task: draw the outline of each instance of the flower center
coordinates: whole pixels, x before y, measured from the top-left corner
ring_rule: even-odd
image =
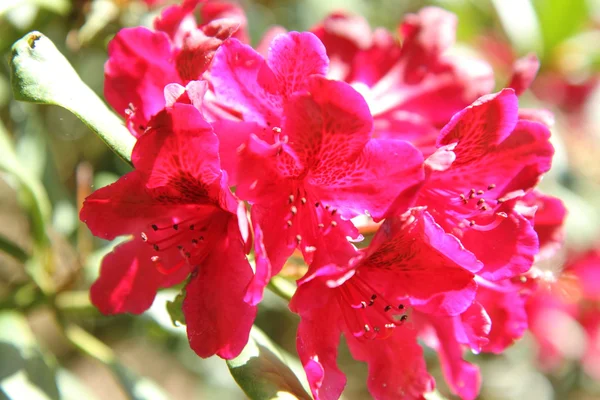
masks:
[[[208,219],[200,217],[194,217],[187,219],[165,224],[150,224],[148,230],[141,233],[141,237],[144,242],[151,246],[156,254],[150,258],[160,272],[164,274],[172,274],[178,271],[183,267],[192,265],[192,260],[196,261],[206,248],[206,242],[208,230]],[[165,266],[164,258],[161,254],[173,250],[175,247],[183,259],[174,265]]]
[[[391,302],[359,276],[356,273],[354,276],[338,288],[339,292],[337,298],[345,320],[349,330],[357,339],[384,339],[390,336],[395,328],[402,325],[408,318],[407,310],[403,303],[397,304]]]

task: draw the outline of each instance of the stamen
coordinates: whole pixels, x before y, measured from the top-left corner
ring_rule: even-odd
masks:
[[[286,222],[289,228],[290,227],[292,226],[292,221],[291,220],[287,220]]]
[[[301,203],[304,205],[305,205],[307,201],[306,198],[302,197],[301,199]]]
[[[496,228],[498,226],[508,217],[506,213],[504,212],[499,212],[494,215],[496,216],[494,220],[488,224],[484,225],[479,225],[474,222],[476,221],[470,221],[469,226],[476,230],[481,231],[489,231]]]
[[[290,209],[290,211],[292,215],[296,215],[297,213],[297,208],[296,206],[292,206]]]
[[[294,201],[294,195],[292,194],[290,194],[288,200],[291,205]]]
[[[156,224],[152,224],[151,227],[154,231],[158,231],[158,226]]]
[[[486,188],[489,190],[491,190],[495,188],[496,186],[495,184],[491,184]]]
[[[141,232],[141,237],[142,241],[147,242],[148,240],[148,238],[146,234],[147,233]]]

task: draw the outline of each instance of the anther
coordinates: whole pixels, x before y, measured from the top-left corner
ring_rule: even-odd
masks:
[[[482,190],[478,190],[477,193],[477,195],[481,195],[485,192]]]
[[[387,312],[391,310],[393,308],[389,305],[388,305],[384,308],[384,312]]]
[[[155,251],[159,251],[159,247],[156,243],[155,245],[154,243],[153,248]]]
[[[488,208],[485,204],[479,208],[483,211],[489,210],[488,209]]]
[[[401,322],[405,322],[408,318],[408,315],[405,314],[401,316],[400,320]]]
[[[337,227],[338,223],[336,221],[332,221],[331,224],[332,227]]]
[[[360,303],[362,308],[366,308],[367,305],[365,301],[361,301],[361,303]]]
[[[296,235],[296,240],[299,245],[302,239],[301,235]]]
[[[481,198],[477,201],[477,205],[480,206],[484,203],[485,203],[485,199]]]
[[[318,226],[320,229],[324,228],[324,224],[320,223],[319,222]]]
[[[159,256],[152,256],[151,259],[152,262],[158,262],[160,260]]]
[[[325,205],[324,208],[327,210],[329,210],[330,205],[329,207],[329,205]]]
[[[380,328],[378,327],[374,327],[373,330],[374,328],[374,332],[379,333],[380,332]]]
[[[295,195],[291,194],[289,196],[289,202],[290,204],[294,202],[294,196]]]
[[[306,204],[307,201],[306,198],[302,197],[301,200],[301,202],[303,205]]]
[[[197,245],[198,244],[198,240],[196,239],[192,239],[192,244]]]
[[[141,235],[141,239],[145,242],[147,242],[148,238],[146,234],[147,233],[142,232]]]
[[[466,204],[468,202],[464,194],[460,194],[459,198]]]
[[[194,230],[194,226],[195,228],[194,224],[191,224],[189,228],[190,230]]]
[[[320,202],[316,202],[315,204],[315,208],[316,206],[317,208],[320,206]]]
[[[283,130],[279,127],[274,127],[273,126],[272,131],[276,133],[281,133],[282,131]]]
[[[158,226],[156,224],[152,224],[151,227],[154,231],[158,231]]]
[[[470,189],[468,198],[471,199],[475,196],[475,189],[471,188],[473,189]]]
[[[185,258],[190,258],[191,256],[190,252],[187,252],[187,250],[184,254]]]
[[[406,307],[402,304],[399,304],[398,307],[399,310],[402,310]]]
[[[370,332],[370,328],[369,325],[365,324],[364,327],[365,332]]]
[[[178,245],[177,248],[179,250],[183,250],[183,246],[182,245]]]
[[[337,213],[337,209],[333,209],[331,212],[332,217],[333,216]]]
[[[395,328],[396,325],[392,323],[388,323],[383,326],[388,329],[392,329]]]
[[[289,227],[293,226],[292,225],[292,221],[291,220],[287,220],[287,222],[286,222]]]
[[[475,221],[474,220],[470,220],[472,221],[469,221],[469,226],[473,227],[475,225]]]
[[[292,215],[296,215],[297,213],[297,208],[296,206],[292,206],[290,209],[290,211]]]
[[[173,229],[177,231],[179,227],[178,224],[174,224],[173,227]]]
[[[491,184],[486,188],[489,190],[491,190],[495,188],[496,186],[495,184]]]

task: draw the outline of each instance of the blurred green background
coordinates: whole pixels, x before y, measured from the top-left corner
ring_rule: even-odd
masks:
[[[201,360],[189,349],[184,330],[173,325],[164,305],[178,294],[176,290],[161,291],[151,310],[141,316],[102,317],[89,303],[87,289],[96,276],[101,258],[114,244],[93,238],[77,216],[80,203],[90,191],[110,183],[129,170],[82,122],[63,108],[14,102],[10,88],[8,59],[12,44],[33,28],[48,36],[69,60],[85,82],[101,96],[107,43],[122,26],[150,25],[160,9],[135,0],[0,0],[0,187],[0,398],[23,399],[245,399],[220,358]],[[553,168],[542,183],[542,191],[563,198],[569,210],[566,249],[542,266],[559,274],[568,252],[586,249],[600,242],[600,0],[450,0],[428,1],[394,0],[243,0],[254,45],[271,25],[281,25],[290,30],[307,30],[333,10],[348,10],[365,16],[373,27],[382,26],[394,31],[404,14],[434,4],[458,14],[458,42],[453,51],[474,53],[493,64],[499,88],[508,81],[512,62],[518,57],[534,51],[541,59],[541,69],[533,88],[521,97],[521,106],[549,108],[557,116],[552,138],[557,150]],[[503,355],[469,357],[483,368],[482,399],[600,399],[600,384],[585,375],[577,363],[566,360],[560,368],[542,374],[536,364],[535,341],[528,335]],[[281,348],[293,355],[297,320],[282,299],[270,294],[261,305],[257,323]],[[367,399],[365,366],[355,362],[343,349],[339,360],[349,379],[344,399]],[[426,353],[432,373],[437,377],[440,395],[448,396],[434,353]]]

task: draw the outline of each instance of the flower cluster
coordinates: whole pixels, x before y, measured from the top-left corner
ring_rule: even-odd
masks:
[[[228,359],[237,356],[245,344],[265,288],[295,251],[308,265],[289,307],[301,317],[296,346],[315,399],[338,399],[347,381],[336,362],[339,339],[343,335],[354,357],[369,364],[368,390],[378,399],[418,399],[434,388],[418,339],[437,351],[449,387],[464,399],[476,398],[480,385],[479,370],[462,358],[465,350],[500,353],[527,329],[525,281],[535,259],[561,242],[552,218],[538,220],[537,210],[548,204],[562,213],[562,203],[532,190],[550,166],[553,153],[545,111],[519,110],[517,94],[528,88],[538,67],[536,58],[521,59],[508,88],[491,94],[495,79],[489,66],[482,61],[449,54],[454,39],[456,20],[452,14],[433,7],[406,16],[395,35],[380,29],[372,31],[361,17],[338,13],[328,17],[309,32],[290,32],[274,27],[256,48],[249,46],[245,15],[238,6],[214,0],[200,4],[200,25],[193,16],[200,0],[188,0],[164,10],[151,30],[140,27],[121,30],[109,45],[104,96],[125,119],[132,135],[139,138],[131,156],[135,169],[111,185],[96,191],[85,202],[80,216],[94,234],[108,240],[120,235],[134,235],[104,258],[99,278],[91,289],[92,300],[103,313],[141,313],[149,307],[158,289],[188,280],[183,306],[191,348],[203,358],[215,354]],[[363,244],[356,217],[366,216],[378,227],[368,246]],[[246,258],[253,252],[254,266]]]

